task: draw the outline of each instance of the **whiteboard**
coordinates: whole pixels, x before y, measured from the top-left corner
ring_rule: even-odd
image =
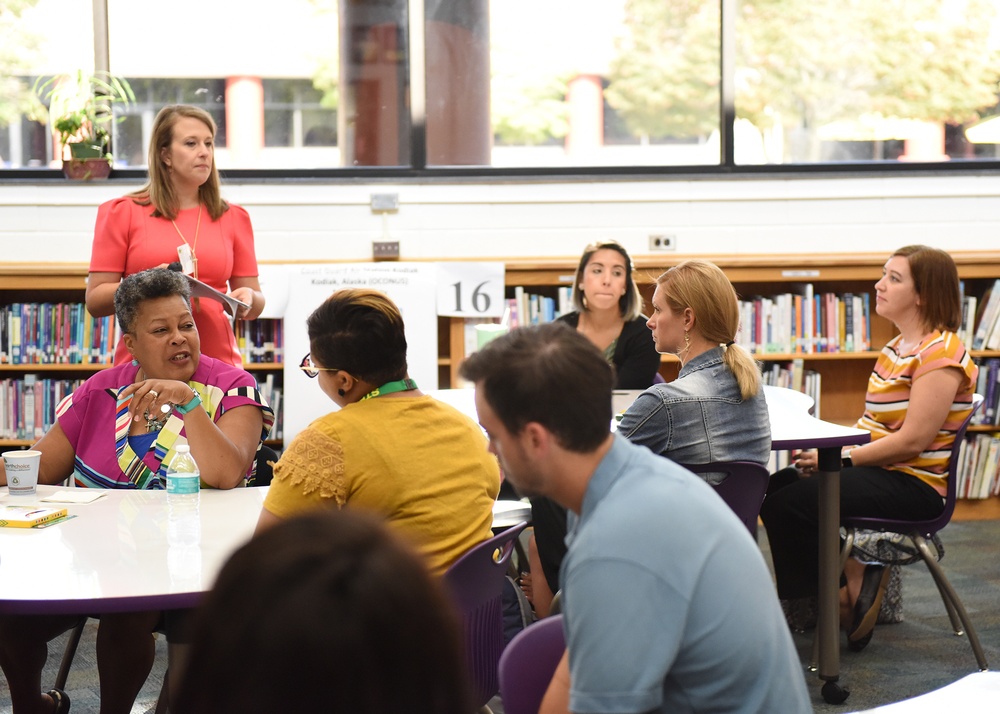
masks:
[[[313,310],[337,290],[354,287],[375,289],[385,293],[397,304],[403,317],[408,348],[407,359],[410,377],[415,380],[422,391],[438,389],[437,355],[438,351],[436,297],[436,264],[394,262],[363,264],[312,264],[287,266],[288,294],[284,312],[284,441],[285,446],[313,420],[339,408],[321,390],[317,380],[309,378],[297,367],[309,349],[306,320]]]

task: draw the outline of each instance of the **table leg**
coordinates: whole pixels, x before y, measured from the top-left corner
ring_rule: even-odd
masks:
[[[832,704],[843,703],[850,693],[839,684],[839,574],[840,544],[839,534],[840,512],[839,492],[840,487],[841,447],[820,448],[818,453],[819,489],[819,596],[818,607],[819,611],[818,628],[819,651],[818,670],[819,676],[824,682],[822,693],[824,700]]]

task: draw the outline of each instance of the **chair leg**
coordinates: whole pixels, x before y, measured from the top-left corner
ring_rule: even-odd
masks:
[[[852,550],[856,532],[854,528],[846,528],[844,541],[840,553],[840,571],[842,572],[844,568]],[[808,671],[813,672],[818,671],[819,647],[818,628],[814,635],[810,662],[807,667]]]
[[[981,671],[986,671],[989,667],[977,634],[957,593],[949,582],[937,560],[923,537],[916,535],[913,540],[920,552],[939,590],[943,594],[943,598],[946,608],[953,607],[963,626]]]
[[[63,655],[54,684],[54,688],[62,690],[65,689],[66,682],[81,638],[88,619],[87,617],[82,617],[76,626],[71,630],[65,646]]]
[[[953,632],[957,636],[963,636],[965,632],[964,626],[946,590],[942,588],[941,584],[935,579],[934,581],[947,611]]]

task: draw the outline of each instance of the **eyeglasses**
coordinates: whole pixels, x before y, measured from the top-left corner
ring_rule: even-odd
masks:
[[[340,371],[339,368],[325,368],[316,366],[312,361],[310,353],[306,353],[298,367],[310,378],[316,378],[320,371]]]

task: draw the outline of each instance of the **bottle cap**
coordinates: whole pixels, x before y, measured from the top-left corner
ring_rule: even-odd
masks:
[[[175,451],[178,453],[190,453],[190,448],[189,444],[180,444],[175,447]]]

